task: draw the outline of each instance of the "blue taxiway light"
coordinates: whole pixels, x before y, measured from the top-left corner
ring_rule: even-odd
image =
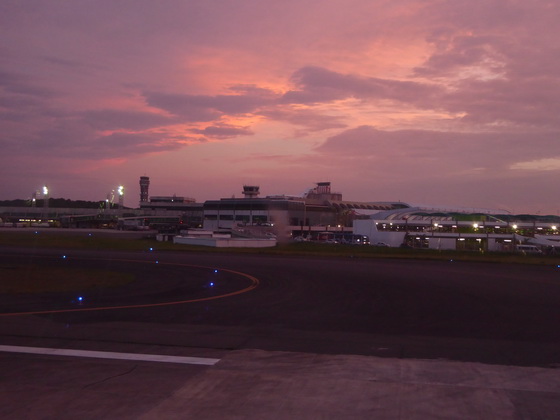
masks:
[[[214,285],[213,281],[212,283],[211,281],[210,286],[213,287]]]

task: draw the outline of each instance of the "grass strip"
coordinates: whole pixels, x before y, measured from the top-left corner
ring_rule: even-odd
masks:
[[[0,264],[0,293],[7,294],[39,293],[50,292],[83,292],[94,289],[108,288],[121,286],[132,282],[134,278],[133,274],[97,269],[85,269],[65,267],[52,267],[43,265],[31,264],[22,265]]]
[[[487,252],[421,249],[411,249],[353,245],[312,243],[308,242],[297,243],[293,242],[279,243],[276,247],[264,248],[215,248],[211,247],[176,244],[169,242],[159,242],[152,238],[148,237],[133,239],[115,234],[98,235],[89,231],[68,233],[62,232],[34,231],[7,231],[0,232],[0,246],[34,248],[73,249],[129,251],[149,251],[153,249],[160,251],[252,254],[267,255],[363,258],[377,258],[466,261],[481,262],[531,264],[560,266],[560,255],[527,255],[498,252]]]

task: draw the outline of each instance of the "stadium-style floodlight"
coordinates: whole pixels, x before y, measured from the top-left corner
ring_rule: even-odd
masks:
[[[43,208],[42,217],[40,217],[44,220],[48,218],[49,197],[48,195],[49,193],[48,187],[45,184],[42,189],[43,195]]]
[[[122,209],[124,206],[124,186],[120,185],[117,187],[118,201],[118,205],[119,209]]]

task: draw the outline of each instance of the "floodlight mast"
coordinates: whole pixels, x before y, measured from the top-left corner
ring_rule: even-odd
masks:
[[[118,194],[118,203],[119,209],[123,209],[124,207],[124,186],[120,185],[117,190]]]
[[[48,219],[49,198],[49,190],[48,188],[45,184],[42,189],[43,195],[43,211],[42,218],[43,220]]]

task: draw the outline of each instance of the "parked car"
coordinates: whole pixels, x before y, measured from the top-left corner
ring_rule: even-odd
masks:
[[[383,242],[376,242],[378,243],[373,244],[374,246],[381,247],[389,247],[389,245]]]

